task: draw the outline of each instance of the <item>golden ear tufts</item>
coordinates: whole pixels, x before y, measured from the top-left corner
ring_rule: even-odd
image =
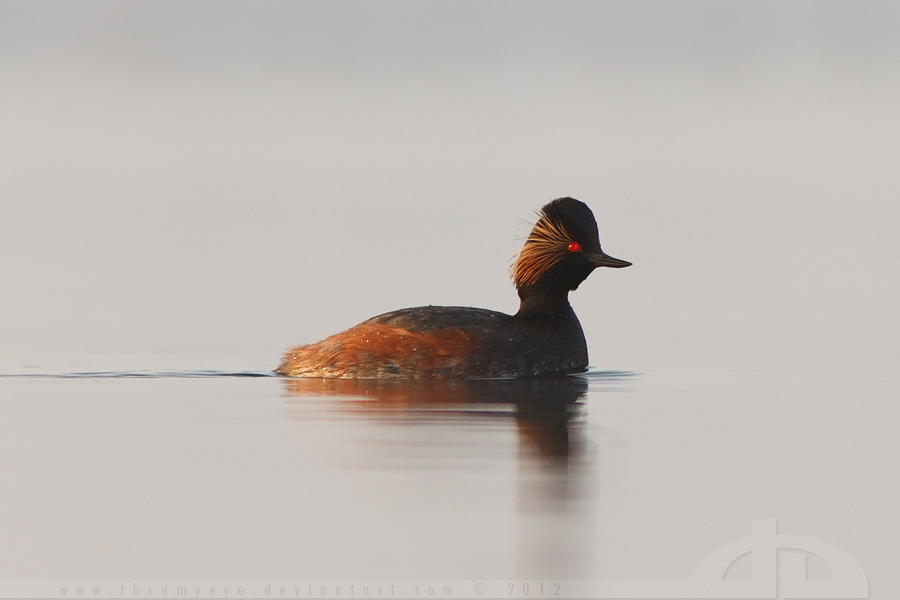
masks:
[[[543,276],[545,272],[564,257],[567,246],[572,240],[572,236],[559,224],[549,219],[545,213],[539,212],[537,220],[523,246],[513,257],[514,262],[510,269],[512,278],[517,287],[534,284]]]

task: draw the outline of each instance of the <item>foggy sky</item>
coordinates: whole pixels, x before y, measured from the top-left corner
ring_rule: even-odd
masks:
[[[7,76],[37,68],[74,67],[103,74],[137,78],[170,75],[208,78],[250,74],[294,78],[318,74],[349,77],[486,77],[502,75],[515,65],[536,63],[576,70],[585,76],[643,76],[676,69],[683,74],[745,78],[761,67],[782,65],[800,75],[814,76],[829,71],[848,77],[861,70],[895,78],[900,46],[896,33],[900,20],[900,7],[891,2],[767,2],[745,3],[689,2],[514,2],[195,2],[173,3],[133,2],[4,2],[0,8],[0,50]]]
[[[635,368],[646,362],[799,356],[893,356],[896,352],[898,174],[900,13],[897,3],[794,3],[644,2],[586,3],[0,2],[0,273],[0,357],[6,370],[41,361],[45,352],[248,352],[259,366],[274,366],[282,349],[338,331],[379,312],[420,304],[475,305],[514,313],[517,301],[505,269],[534,210],[555,196],[574,195],[595,209],[605,250],[635,263],[629,270],[596,273],[572,296],[596,365]]]

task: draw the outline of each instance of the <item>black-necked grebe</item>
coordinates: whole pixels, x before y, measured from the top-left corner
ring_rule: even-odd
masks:
[[[576,289],[596,267],[626,268],[632,263],[608,256],[601,249],[596,221],[590,209],[580,201],[566,197],[554,200],[539,210],[538,219],[521,250],[517,253],[511,272],[520,300],[519,312],[512,315],[477,308],[432,306],[403,309],[373,317],[345,331],[313,344],[294,347],[287,352],[276,372],[293,377],[365,378],[512,378],[583,372],[588,364],[587,346],[581,326],[568,301],[568,292]]]

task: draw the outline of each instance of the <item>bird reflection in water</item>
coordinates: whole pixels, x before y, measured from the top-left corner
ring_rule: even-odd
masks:
[[[563,578],[583,578],[589,570],[596,541],[591,507],[597,482],[595,462],[586,440],[584,400],[590,383],[601,377],[618,382],[619,377],[595,372],[590,375],[498,380],[380,380],[309,378],[284,379],[288,419],[306,422],[296,446],[306,452],[318,448],[310,457],[315,462],[370,470],[421,468],[430,473],[422,480],[433,482],[420,489],[444,489],[443,501],[454,497],[453,506],[483,506],[514,490],[514,501],[507,506],[515,523],[515,570],[522,575]],[[429,478],[435,474],[447,475],[440,484]]]
[[[401,380],[301,378],[284,380],[287,395],[297,397],[340,397],[348,400],[333,405],[345,414],[369,415],[389,417],[406,416],[442,419],[511,417],[515,419],[521,452],[550,459],[566,459],[578,449],[577,439],[573,439],[572,424],[582,407],[580,400],[587,393],[588,383],[585,378],[576,376],[558,376],[532,379],[452,380]]]

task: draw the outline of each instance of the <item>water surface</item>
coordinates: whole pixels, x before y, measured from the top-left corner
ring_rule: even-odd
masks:
[[[0,576],[8,580],[424,580],[553,581],[623,579],[686,579],[700,559],[725,543],[748,536],[753,519],[777,517],[782,530],[827,540],[855,556],[873,581],[893,583],[891,534],[899,528],[892,501],[895,484],[890,456],[897,456],[896,376],[837,371],[826,378],[801,372],[592,372],[584,376],[526,381],[419,382],[291,380],[259,372],[120,372],[18,374],[0,378],[0,491],[4,500],[0,513],[5,539]]]

